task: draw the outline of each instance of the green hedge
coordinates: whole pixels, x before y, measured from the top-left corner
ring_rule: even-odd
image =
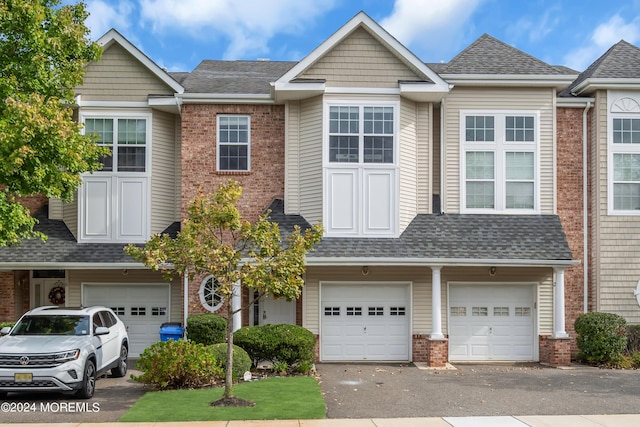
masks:
[[[234,343],[246,350],[255,366],[261,361],[266,360],[275,363],[284,363],[290,367],[302,364],[310,365],[315,359],[315,336],[308,330],[300,326],[284,324],[280,325],[271,325],[244,327],[234,333]]]
[[[224,378],[224,372],[219,361],[210,347],[187,340],[170,340],[155,343],[144,350],[136,364],[136,368],[144,373],[138,376],[131,375],[132,379],[160,390],[190,388],[213,384],[215,380]]]
[[[628,355],[640,354],[640,325],[627,325],[626,328],[627,344],[626,351]]]
[[[225,343],[226,334],[227,320],[222,316],[215,314],[202,314],[189,317],[187,320],[187,338],[190,340],[200,344],[209,345],[221,343]]]
[[[591,312],[580,315],[575,322],[575,330],[577,334],[577,344],[580,351],[578,357],[581,359],[591,363],[598,363],[610,365],[617,365],[622,358],[627,344],[626,327],[625,329],[626,321],[623,317],[611,313]]]
[[[242,348],[234,344],[233,365],[232,371],[234,380],[235,379],[243,376],[245,372],[250,370],[252,365],[251,360],[247,352]],[[210,346],[216,358],[221,362],[222,367],[226,372],[227,360],[227,350],[228,348],[227,343],[218,343]]]

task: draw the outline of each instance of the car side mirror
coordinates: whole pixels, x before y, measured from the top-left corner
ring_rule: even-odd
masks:
[[[8,335],[11,330],[11,327],[2,327],[4,328],[0,329],[0,335]]]
[[[98,326],[100,327],[95,328],[94,335],[96,335],[96,336],[109,334],[109,332],[110,332],[108,328],[103,326]]]

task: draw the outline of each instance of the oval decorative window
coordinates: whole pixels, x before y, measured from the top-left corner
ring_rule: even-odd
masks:
[[[217,279],[214,276],[210,275],[203,279],[199,291],[199,295],[202,306],[207,310],[211,312],[215,312],[221,307],[224,302],[224,299],[219,292],[220,285]]]

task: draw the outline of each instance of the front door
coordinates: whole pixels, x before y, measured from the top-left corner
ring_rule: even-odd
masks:
[[[275,299],[271,296],[264,296],[258,303],[254,309],[253,325],[280,324],[296,324],[296,301],[288,301],[285,299]]]
[[[55,305],[62,306],[66,306],[67,295],[66,294],[67,289],[65,279],[61,278],[33,278],[31,284],[31,307],[33,308],[41,306],[51,306]]]

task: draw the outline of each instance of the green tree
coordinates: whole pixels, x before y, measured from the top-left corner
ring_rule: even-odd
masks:
[[[39,194],[70,201],[80,182],[80,173],[100,169],[99,156],[105,152],[95,144],[92,137],[81,135],[81,126],[73,120],[71,106],[74,102],[74,88],[82,82],[85,65],[100,58],[101,48],[89,39],[89,31],[84,23],[88,15],[84,3],[61,6],[59,0],[0,0],[0,241],[1,247],[32,237],[47,238],[34,230],[35,220],[20,202],[21,197]]]
[[[250,302],[249,306],[263,296],[270,293],[277,298],[295,299],[299,297],[304,283],[302,276],[305,270],[305,255],[322,238],[322,227],[318,224],[302,232],[297,226],[283,244],[278,225],[270,221],[265,213],[254,224],[243,219],[237,206],[243,190],[236,181],[230,180],[220,186],[214,194],[205,195],[201,192],[189,205],[187,218],[182,222],[181,231],[174,240],[167,235],[154,235],[143,248],[130,245],[124,251],[153,270],[161,270],[170,276],[181,276],[185,274],[192,278],[197,274],[211,274],[217,279],[221,294],[227,302],[226,309],[228,324],[226,332],[227,344],[227,368],[223,399],[232,397],[233,335],[233,315],[247,306],[233,311],[231,300],[236,287],[248,287],[257,291],[259,296]]]

